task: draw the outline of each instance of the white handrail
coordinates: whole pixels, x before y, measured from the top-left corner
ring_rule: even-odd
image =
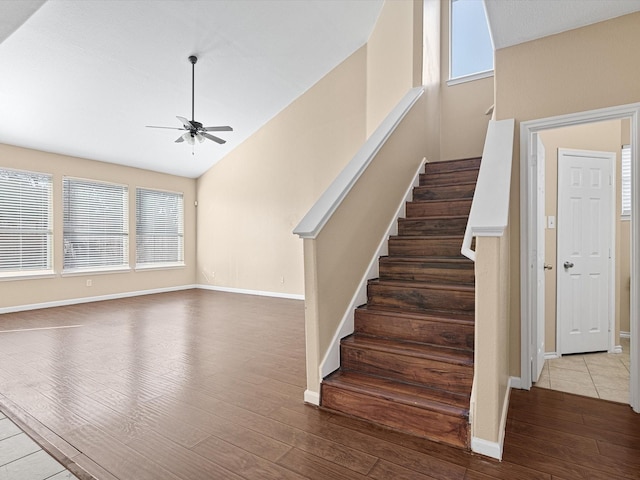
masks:
[[[381,124],[367,140],[361,148],[303,218],[293,232],[303,238],[316,238],[323,227],[384,144],[388,137],[394,132],[396,128],[424,92],[424,87],[417,87],[410,90],[389,114]]]
[[[508,223],[509,204],[515,119],[499,120],[490,120],[488,128],[478,178],[461,250],[463,256],[475,261],[475,252],[470,248],[473,236],[503,236]]]

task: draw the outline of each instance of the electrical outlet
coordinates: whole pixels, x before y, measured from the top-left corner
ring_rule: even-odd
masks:
[[[92,287],[92,281],[91,279],[87,279],[86,282],[86,287]]]

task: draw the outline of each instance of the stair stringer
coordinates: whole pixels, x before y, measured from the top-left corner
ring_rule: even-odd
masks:
[[[380,256],[388,255],[388,237],[397,234],[398,219],[404,216],[405,212],[406,202],[413,200],[413,188],[419,185],[419,178],[427,161],[424,157],[415,173],[412,183],[407,188],[405,195],[398,206],[397,210],[370,261],[368,267],[359,284],[332,339],[331,344],[319,366],[320,374],[319,378],[324,378],[340,367],[340,340],[354,332],[354,317],[356,308],[367,302],[367,289],[368,281],[378,277],[379,260]]]

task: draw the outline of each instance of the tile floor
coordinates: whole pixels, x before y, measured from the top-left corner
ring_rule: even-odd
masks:
[[[629,404],[630,338],[624,338],[620,341],[624,352],[619,354],[597,353],[568,355],[555,359],[547,360],[536,386],[575,394]]]
[[[77,480],[77,478],[46,452],[0,411],[0,480]]]

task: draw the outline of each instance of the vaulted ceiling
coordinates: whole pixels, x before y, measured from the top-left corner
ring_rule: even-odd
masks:
[[[0,142],[9,144],[192,177],[199,176],[269,120],[367,41],[383,5],[383,0],[124,0],[1,0],[0,11]],[[485,0],[496,49],[639,10],[640,0],[535,0],[527,1]],[[148,129],[145,125],[181,126],[175,116],[191,117],[191,66],[186,58],[194,53],[199,57],[195,72],[195,119],[207,125],[232,125],[235,131],[219,135],[228,141],[224,146],[207,141],[192,148],[185,144],[175,144],[179,131]]]

